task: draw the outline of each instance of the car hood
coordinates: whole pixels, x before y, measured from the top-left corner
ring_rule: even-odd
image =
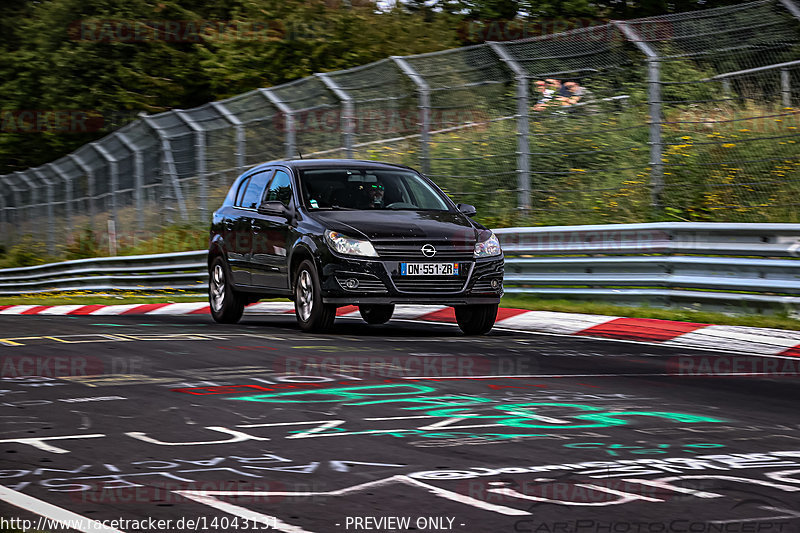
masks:
[[[321,211],[312,213],[313,218],[328,228],[357,238],[365,237],[371,240],[412,239],[446,240],[460,242],[476,242],[477,231],[468,217],[463,214],[443,211],[420,211],[378,210],[360,211],[342,210],[340,211]]]

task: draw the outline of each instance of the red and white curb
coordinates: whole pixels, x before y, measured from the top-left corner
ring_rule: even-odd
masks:
[[[644,342],[674,347],[686,347],[774,356],[800,357],[800,332],[774,329],[716,325],[653,319],[634,318],[501,308],[498,312],[496,326],[513,330]],[[177,315],[208,314],[211,310],[206,302],[168,303],[113,305],[69,305],[47,306],[28,305],[0,306],[0,315]],[[425,305],[398,305],[392,319],[455,323],[454,310],[449,307]],[[259,302],[248,306],[245,314],[290,314],[295,312],[292,302]],[[345,306],[337,310],[337,317],[358,317],[357,306]]]

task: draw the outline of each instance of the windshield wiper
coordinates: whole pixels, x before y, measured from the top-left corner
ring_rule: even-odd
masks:
[[[310,208],[311,211],[315,211],[334,210],[355,210],[352,208],[345,207],[339,206],[328,206],[324,207],[314,207]]]

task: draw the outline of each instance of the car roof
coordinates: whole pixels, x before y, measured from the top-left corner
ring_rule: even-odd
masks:
[[[320,168],[375,168],[413,170],[411,167],[383,162],[351,159],[298,159],[294,160],[279,160],[261,164],[252,170],[274,165],[282,165],[297,169]]]

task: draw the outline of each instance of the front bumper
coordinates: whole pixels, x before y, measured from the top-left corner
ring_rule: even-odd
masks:
[[[422,304],[461,305],[498,303],[503,293],[502,284],[504,265],[503,255],[482,259],[452,259],[427,262],[458,262],[459,272],[458,276],[400,276],[400,261],[393,259],[370,258],[358,259],[331,254],[324,263],[321,274],[322,295],[324,303],[338,305],[385,304]],[[409,260],[410,264],[423,261]]]

